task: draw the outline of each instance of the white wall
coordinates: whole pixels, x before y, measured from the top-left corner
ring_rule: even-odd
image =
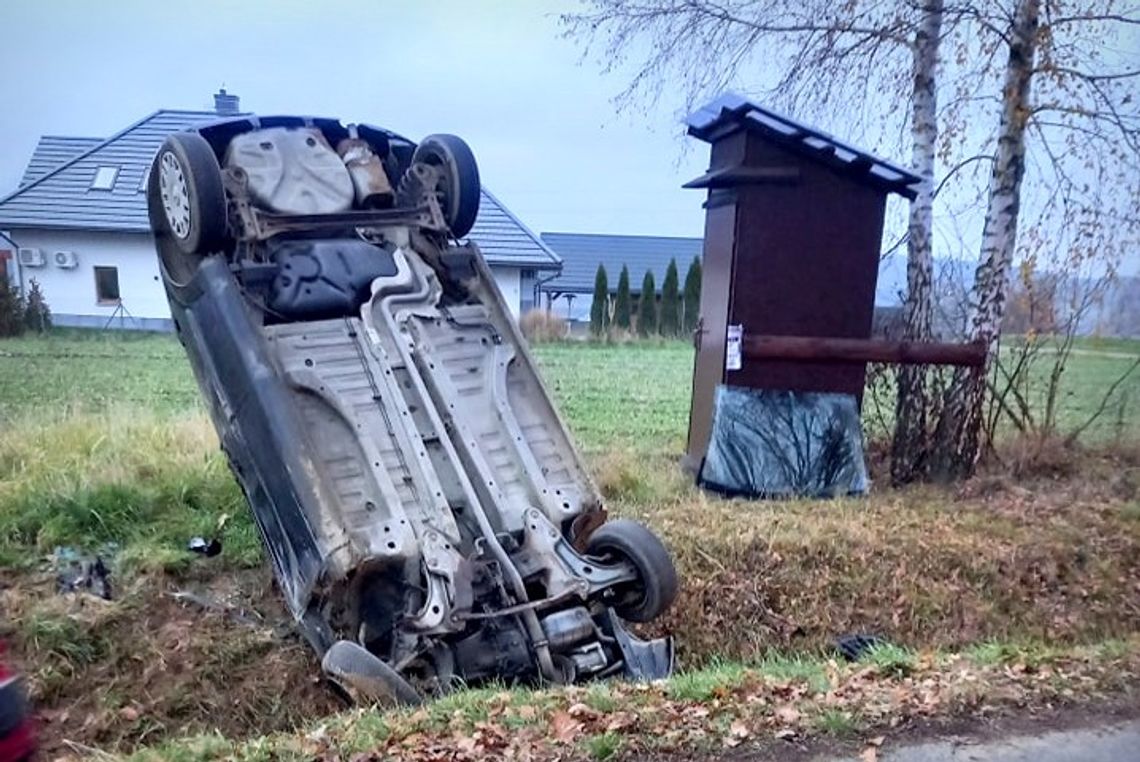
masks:
[[[589,321],[593,298],[591,293],[577,293],[569,303],[564,294],[552,302],[551,312],[570,321]],[[542,298],[542,304],[545,309],[547,296],[544,291]]]
[[[150,236],[145,234],[38,230],[13,230],[10,235],[22,247],[37,247],[44,251],[46,262],[43,267],[22,267],[23,283],[25,290],[33,278],[39,283],[48,304],[60,325],[91,324],[99,320],[106,321],[115,311],[115,305],[100,304],[97,299],[94,272],[94,266],[112,266],[118,269],[119,290],[123,306],[130,315],[142,321],[148,319],[168,320],[170,315],[160,277],[157,258]],[[53,264],[54,251],[75,251],[79,265],[73,269],[62,269]],[[72,316],[89,320],[71,320]]]
[[[512,315],[517,319],[520,305],[520,268],[502,267],[495,266],[490,268],[503,297],[510,309]]]

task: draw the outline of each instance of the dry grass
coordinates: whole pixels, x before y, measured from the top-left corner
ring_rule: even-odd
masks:
[[[1045,460],[1022,459],[1013,478],[1007,468],[985,473],[958,488],[877,489],[866,499],[771,502],[726,501],[694,489],[673,458],[629,448],[598,455],[590,461],[612,513],[639,518],[660,531],[676,555],[683,579],[682,598],[663,626],[677,634],[683,664],[701,664],[715,657],[749,658],[773,648],[817,649],[845,631],[871,631],[908,645],[955,646],[992,638],[1053,638],[1071,642],[1133,633],[1140,614],[1140,525],[1133,515],[1140,490],[1140,451],[1121,450],[1116,454],[1067,451],[1068,463],[1052,450]],[[204,416],[170,417],[123,413],[78,417],[48,425],[25,425],[0,433],[0,556],[26,566],[61,543],[94,549],[107,542],[118,543],[121,566],[180,573],[196,566],[195,557],[185,551],[186,540],[195,534],[220,535],[225,549],[211,568],[221,571],[260,565],[262,555],[252,522]]]
[[[531,343],[558,341],[567,338],[569,331],[568,323],[564,318],[543,309],[533,309],[520,316],[519,325],[522,332]]]
[[[685,669],[731,660],[767,659],[773,650],[807,655],[805,661],[780,661],[780,669],[821,679],[813,656],[838,633],[870,631],[915,649],[1040,639],[1069,644],[1133,635],[1140,617],[1140,448],[1119,446],[1113,451],[1084,451],[1012,442],[989,470],[957,488],[876,489],[868,499],[772,502],[725,501],[696,490],[668,452],[679,450],[681,399],[648,379],[662,377],[655,349],[592,347],[585,352],[554,343],[546,357],[570,424],[586,442],[595,475],[613,513],[641,519],[661,533],[677,557],[684,585],[678,603],[660,627],[675,633]],[[84,411],[80,405],[54,417],[30,411],[0,431],[0,570],[1,601],[17,656],[30,671],[51,742],[65,737],[93,746],[126,748],[217,726],[232,737],[276,731],[332,708],[330,693],[312,683],[317,668],[305,646],[214,613],[184,607],[165,595],[173,585],[238,589],[235,598],[275,621],[281,613],[266,571],[248,572],[263,562],[254,525],[220,453],[211,425],[199,409],[163,413],[131,406]],[[58,597],[37,569],[57,544],[93,549],[109,542],[119,545],[116,577],[127,596],[112,604]],[[647,360],[614,400],[601,387],[617,354]],[[221,558],[202,560],[185,552],[185,541],[194,534],[220,534],[225,547]],[[680,679],[670,691],[719,691],[720,669]]]
[[[40,708],[38,719],[46,758],[63,749],[63,740],[105,749],[128,749],[183,733],[218,731],[240,736],[292,729],[301,722],[344,706],[324,687],[315,683],[318,667],[307,646],[293,636],[284,611],[269,588],[267,574],[248,574],[205,582],[181,581],[178,586],[198,587],[217,600],[257,601],[258,614],[245,606],[241,621],[224,613],[181,604],[170,596],[174,582],[153,577],[133,581],[111,602],[84,595],[55,595],[50,575],[0,576],[0,606],[6,612],[0,635],[10,642],[29,680],[32,698]]]
[[[1140,460],[1085,453],[1064,478],[1051,469],[1047,475],[1017,479],[984,475],[953,490],[934,488],[879,491],[864,499],[772,502],[724,501],[692,488],[675,464],[662,459],[634,461],[626,456],[601,457],[597,469],[612,512],[640,518],[661,531],[677,559],[683,580],[680,600],[661,627],[677,634],[683,664],[703,664],[715,657],[752,659],[772,648],[818,649],[845,632],[871,632],[908,645],[951,647],[989,639],[1038,638],[1073,643],[1132,634],[1140,617],[1140,523],[1129,519],[1140,474]]]

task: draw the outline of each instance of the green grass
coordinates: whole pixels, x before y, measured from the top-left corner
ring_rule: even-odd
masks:
[[[159,414],[177,414],[204,409],[182,348],[171,335],[69,330],[60,330],[46,336],[0,340],[0,421],[32,416],[40,420],[64,417],[78,411],[99,412],[112,408],[139,408]],[[534,349],[546,380],[579,442],[589,452],[625,447],[640,451],[679,453],[685,441],[690,398],[693,352],[689,344],[677,340],[626,344],[567,343],[539,344]],[[1128,369],[1131,356],[1140,355],[1140,342],[1126,339],[1080,339],[1063,377],[1059,421],[1062,432],[1082,423],[1096,410],[1110,385]],[[1091,439],[1140,434],[1140,372],[1119,386],[1114,398],[1087,436]],[[1041,392],[1046,367],[1040,368],[1033,392]],[[882,405],[889,414],[892,404],[887,397]],[[869,403],[867,417],[875,415]]]
[[[1140,501],[1134,501],[1124,505],[1121,509],[1121,517],[1127,521],[1132,522],[1140,523]]]
[[[39,420],[65,417],[77,411],[98,413],[113,408],[137,408],[160,414],[177,414],[204,409],[182,348],[171,335],[63,331],[46,336],[0,340],[0,421],[32,416]],[[580,443],[588,450],[599,451],[619,446],[676,452],[683,446],[687,424],[693,349],[683,342],[656,342],[643,344],[607,345],[584,343],[546,344],[534,348],[545,378]]]
[[[1075,340],[1073,345],[1075,349],[1093,352],[1119,353],[1135,356],[1140,350],[1140,343],[1135,339],[1111,337],[1091,337],[1080,337]]]
[[[757,667],[761,672],[778,680],[793,682],[804,682],[815,692],[825,692],[829,686],[829,679],[824,668],[825,662],[821,659],[809,654],[791,654],[775,652],[768,655],[758,663]]]
[[[0,340],[0,422],[29,415],[50,419],[65,416],[75,411],[101,411],[113,407],[132,407],[162,413],[200,410],[199,394],[183,350],[172,335],[143,333],[70,330],[54,332],[45,337],[26,337]]]
[[[574,434],[587,451],[604,451],[622,447],[678,453],[683,448],[687,429],[690,398],[693,352],[690,345],[680,342],[614,345],[583,343],[542,344],[535,348],[542,372]]]
[[[119,546],[119,564],[136,568],[178,569],[194,558],[184,549],[191,536],[221,537],[223,544],[223,560],[240,567],[260,564],[261,548],[253,520],[219,450],[209,422],[200,414],[178,417],[110,409],[99,415],[85,414],[41,426],[28,419],[0,432],[0,557],[16,559],[30,551],[43,555],[62,545],[94,552],[109,544]]]
[[[73,330],[0,341],[0,561],[6,566],[28,566],[60,544],[92,549],[112,541],[121,547],[120,563],[141,568],[179,569],[194,560],[184,546],[193,535],[220,536],[224,546],[221,563],[242,567],[261,563],[258,534],[218,447],[182,348],[171,335]],[[650,519],[683,554],[688,539],[680,520],[696,500],[710,516],[734,512],[704,500],[677,471],[673,459],[684,447],[688,415],[693,350],[683,341],[627,344],[553,343],[534,347],[541,369],[572,431],[585,450],[606,497],[619,513]],[[1074,354],[1067,377],[1066,417],[1082,420],[1111,380],[1129,365],[1126,357]],[[1126,354],[1137,342],[1087,340],[1078,349]],[[783,516],[818,511],[814,503],[782,505],[773,510]],[[862,515],[861,503],[830,503],[828,514]],[[1137,511],[1134,499],[1115,511],[1123,523],[1135,526]],[[756,505],[751,526],[767,526],[766,506]],[[722,538],[735,548],[749,530],[734,519],[736,539]],[[1110,436],[1115,424],[1107,413],[1097,436]],[[1123,398],[1140,406],[1140,393],[1125,384]],[[1125,423],[1140,436],[1140,415],[1131,415]],[[987,517],[987,526],[998,532],[1005,524]],[[925,616],[920,600],[911,617]],[[838,517],[844,532],[850,532],[848,518]]]
[[[1098,410],[1111,387],[1124,376],[1096,421],[1090,428],[1088,440],[1140,435],[1140,367],[1125,375],[1140,356],[1140,341],[1125,339],[1082,338],[1075,341],[1059,386],[1057,425],[1062,434],[1085,424]],[[1048,386],[1047,379],[1055,363],[1056,341],[1048,337],[1040,338],[1041,354],[1030,372],[1031,381],[1026,395],[1034,410],[1044,410]],[[1017,344],[1018,338],[1012,338],[1006,344]],[[1017,351],[1011,347],[1006,355]]]
[[[61,661],[73,668],[86,666],[97,661],[106,650],[106,645],[98,635],[83,627],[75,620],[67,616],[56,613],[37,612],[21,623],[22,635],[31,644],[45,657]]]
[[[915,670],[917,658],[915,653],[909,649],[888,643],[874,646],[860,658],[860,661],[874,665],[881,673],[897,677],[905,677]]]
[[[824,710],[814,718],[813,725],[821,731],[829,735],[844,736],[849,735],[859,728],[859,724],[850,712],[829,708]]]
[[[681,674],[671,679],[668,690],[671,697],[678,700],[702,702],[711,700],[721,693],[736,687],[747,678],[747,670],[744,664],[736,662],[717,659],[710,667]]]
[[[622,737],[610,731],[605,733],[588,738],[584,745],[590,758],[599,762],[612,759],[618,755],[622,748]]]

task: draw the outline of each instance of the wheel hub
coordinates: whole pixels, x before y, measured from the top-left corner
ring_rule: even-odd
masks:
[[[189,201],[189,193],[185,175],[174,153],[167,152],[161,157],[159,180],[163,209],[170,228],[176,237],[183,239],[188,237],[190,230],[191,211]]]

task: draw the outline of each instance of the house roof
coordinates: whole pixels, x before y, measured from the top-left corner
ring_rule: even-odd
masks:
[[[103,138],[60,136],[45,135],[41,137],[20,181],[20,188],[44,176],[53,169],[102,143]]]
[[[619,275],[623,265],[629,268],[631,292],[639,293],[645,273],[648,269],[654,273],[655,283],[660,288],[670,261],[676,259],[679,277],[682,281],[692,260],[701,256],[704,241],[699,238],[564,233],[541,233],[542,240],[562,258],[562,271],[557,277],[544,283],[542,289],[547,292],[592,293],[599,263],[605,265],[610,290],[616,290]]]
[[[106,139],[53,136],[42,136],[26,169],[19,188],[0,200],[0,227],[66,229],[149,233],[146,199],[141,185],[155,153],[167,135],[220,117],[215,111],[159,110]],[[469,237],[479,245],[489,264],[540,269],[558,269],[559,258],[490,192],[483,189],[478,217]],[[119,168],[112,190],[91,189],[93,178],[101,165]]]
[[[563,265],[559,255],[523,223],[487,189],[482,188],[479,211],[474,225],[468,237],[478,245],[488,263],[503,266],[514,266],[544,270],[557,270]]]
[[[908,170],[837,140],[828,134],[793,120],[736,94],[728,93],[702,107],[687,118],[688,133],[709,143],[741,129],[759,132],[768,140],[794,153],[819,162],[860,182],[913,199],[917,193],[914,187],[921,179]],[[711,187],[717,183],[716,172],[711,172],[687,185],[687,187]]]

